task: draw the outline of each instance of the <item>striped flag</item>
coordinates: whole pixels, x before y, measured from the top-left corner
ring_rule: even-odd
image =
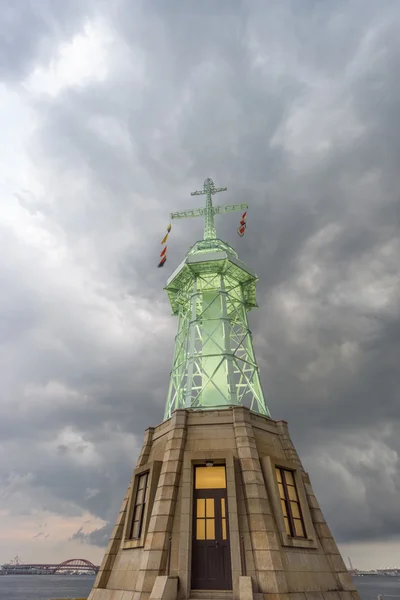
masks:
[[[163,267],[167,259],[167,246],[165,246],[162,250],[160,254],[161,259],[158,265],[158,268]],[[170,232],[172,227],[170,223],[167,227],[167,232],[161,242],[162,245],[166,244],[168,238],[169,232]]]
[[[167,228],[167,232],[163,239],[162,239],[161,243],[162,245],[165,244],[168,238],[169,232],[170,232],[172,227],[171,228],[171,224],[169,224]]]
[[[237,230],[238,235],[241,237],[243,237],[246,227],[246,221],[247,211],[243,213],[240,221],[240,225],[238,229]]]

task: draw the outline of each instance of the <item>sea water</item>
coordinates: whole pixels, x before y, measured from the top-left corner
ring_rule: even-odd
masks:
[[[352,578],[355,584],[362,600],[377,600],[377,595],[382,595],[384,600],[400,600],[400,578],[391,576],[375,576],[367,575],[365,576],[359,576]]]
[[[86,598],[92,588],[95,578],[91,576],[39,575],[8,575],[0,577],[0,600],[49,600],[49,598]],[[370,576],[354,577],[354,581],[362,600],[377,600],[377,595],[382,595],[384,600],[396,600],[400,600],[400,582],[397,577]]]
[[[92,588],[95,578],[94,576],[40,575],[5,575],[0,577],[0,600],[49,600],[49,598],[87,598]]]

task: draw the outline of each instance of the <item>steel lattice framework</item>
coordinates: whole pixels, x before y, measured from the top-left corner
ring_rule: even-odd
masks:
[[[260,381],[259,370],[254,353],[252,338],[247,319],[247,312],[256,305],[256,283],[258,278],[245,264],[238,260],[236,252],[227,244],[215,237],[214,214],[246,209],[247,205],[212,206],[211,194],[227,188],[216,189],[211,179],[206,179],[203,192],[206,196],[206,208],[170,214],[172,219],[205,215],[205,237],[191,248],[185,259],[168,280],[166,288],[174,314],[178,317],[178,329],[175,341],[175,348],[165,415],[166,420],[178,408],[202,409],[223,408],[234,405],[246,405],[253,411],[269,416]]]

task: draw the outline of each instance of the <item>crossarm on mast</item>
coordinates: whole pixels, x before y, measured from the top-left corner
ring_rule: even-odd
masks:
[[[173,219],[177,219],[195,217],[199,217],[204,215],[204,208],[200,208],[196,209],[191,209],[184,211],[172,213],[170,214],[170,218]]]
[[[209,189],[209,193],[212,194],[218,193],[223,191],[227,191],[227,187],[216,188],[214,187],[210,187]],[[193,196],[198,195],[207,195],[208,191],[206,190],[203,190],[199,191],[191,192],[192,197]]]
[[[248,204],[238,204],[236,205],[218,205],[213,207],[214,213],[215,214],[223,214],[229,212],[235,211],[244,210],[248,208]]]

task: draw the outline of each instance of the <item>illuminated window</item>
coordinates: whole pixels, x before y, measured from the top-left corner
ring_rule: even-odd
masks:
[[[225,540],[227,539],[227,535],[226,518],[226,507],[225,498],[221,498],[221,507],[222,527],[222,539]]]
[[[287,535],[299,538],[305,538],[306,536],[305,528],[299,500],[294,478],[293,471],[285,469],[276,466],[276,475],[279,491],[281,504],[285,525]]]
[[[215,540],[215,504],[214,498],[197,498],[196,517],[196,540]]]
[[[222,489],[226,488],[226,481],[225,466],[215,466],[211,467],[195,467],[195,489]]]
[[[134,539],[139,539],[141,536],[143,524],[147,493],[148,477],[149,472],[147,472],[137,476],[137,483],[135,499],[133,511],[132,522],[129,538]]]

